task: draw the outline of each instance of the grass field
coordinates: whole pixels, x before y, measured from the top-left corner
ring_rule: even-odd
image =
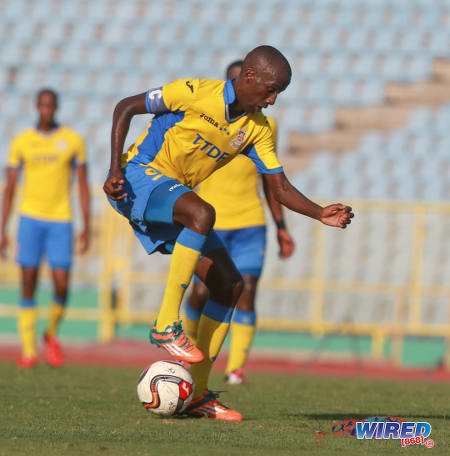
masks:
[[[223,402],[236,408],[244,414],[245,421],[238,423],[227,423],[204,419],[160,419],[149,414],[138,402],[135,387],[140,369],[68,366],[56,371],[42,365],[32,371],[19,371],[12,362],[0,362],[0,455],[6,455],[184,455],[297,455],[301,454],[324,455],[390,455],[404,452],[447,455],[450,447],[450,428],[449,413],[450,384],[390,382],[274,375],[249,374],[251,385],[228,387],[229,392],[222,395]],[[373,440],[361,441],[349,436],[341,436],[318,445],[314,443],[314,431],[325,431],[334,424],[348,419],[369,417],[377,415],[391,415],[412,421],[429,421],[432,426],[431,436],[436,444],[431,450],[421,445],[402,449],[398,440],[377,441]],[[212,389],[226,389],[221,376],[215,375],[211,385]]]

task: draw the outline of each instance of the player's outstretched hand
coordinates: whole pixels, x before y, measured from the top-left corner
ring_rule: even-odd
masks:
[[[104,184],[103,189],[107,196],[114,200],[120,200],[124,198],[129,194],[125,193],[122,193],[125,180],[121,171],[110,172],[110,174]]]
[[[339,227],[345,229],[347,225],[351,223],[351,219],[354,215],[351,207],[341,204],[333,204],[323,208],[321,214],[320,221],[325,224],[331,226]]]

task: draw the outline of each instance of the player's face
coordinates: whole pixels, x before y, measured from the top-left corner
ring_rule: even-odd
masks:
[[[51,93],[45,92],[40,95],[37,104],[37,108],[39,113],[40,121],[43,123],[48,124],[53,122],[55,113],[57,109],[57,106],[55,96]]]
[[[285,90],[289,82],[287,82],[279,75],[267,73],[263,73],[259,75],[250,72],[244,76],[244,84],[245,90],[242,92],[239,100],[244,110],[249,113],[254,112],[258,112],[270,105],[274,105],[278,94]]]

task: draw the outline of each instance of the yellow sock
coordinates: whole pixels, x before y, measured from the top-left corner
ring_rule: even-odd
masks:
[[[196,345],[197,345],[197,334],[199,322],[199,320],[194,320],[190,318],[186,315],[183,319],[182,325],[186,333],[191,341]]]
[[[255,333],[255,326],[237,323],[233,321],[231,324],[231,339],[229,357],[227,367],[225,371],[227,375],[236,370],[243,368],[247,359]]]
[[[46,334],[50,337],[56,337],[57,330],[62,319],[65,310],[65,306],[55,301],[51,301],[50,308],[49,322]]]
[[[35,339],[36,329],[37,312],[35,307],[23,307],[19,309],[18,322],[18,328],[21,341],[22,345],[22,352],[23,356],[28,357],[35,357],[36,355]]]
[[[204,390],[208,385],[208,381],[212,365],[218,355],[229,328],[231,316],[233,308],[227,307],[209,300],[206,304],[200,319],[197,334],[197,346],[203,353],[206,356],[202,362],[193,364],[190,371],[194,381],[195,387],[193,399],[202,396]]]
[[[189,284],[201,255],[201,249],[207,237],[186,228],[185,227],[180,234],[175,244],[170,265],[169,274],[163,299],[157,319],[156,329],[159,333],[165,331],[166,327],[179,320],[179,310],[185,291]]]

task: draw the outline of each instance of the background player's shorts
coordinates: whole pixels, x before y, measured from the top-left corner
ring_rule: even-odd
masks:
[[[224,243],[234,263],[241,274],[248,274],[256,277],[260,277],[263,268],[266,245],[266,227],[262,225],[233,230],[215,230]]]
[[[165,176],[151,167],[130,163],[122,170],[125,180],[123,191],[129,195],[118,202],[108,198],[115,210],[128,219],[136,235],[148,254],[158,251],[165,254],[172,253],[175,241],[183,228],[173,223],[173,208],[178,198],[185,193],[192,191],[174,179]],[[224,247],[219,237],[213,231],[208,238],[202,250],[203,255],[215,249]]]
[[[73,249],[73,235],[72,224],[69,222],[56,222],[37,219],[21,215],[19,223],[18,235],[17,239],[18,243],[17,262],[24,267],[38,267],[44,254],[45,254],[52,269],[69,269],[71,265]]]
[[[258,277],[261,275],[263,266],[266,247],[266,227],[263,225],[239,229],[229,230],[216,230],[217,235],[221,238],[231,257],[237,268],[241,274],[246,274]],[[195,282],[200,280],[195,276]]]

